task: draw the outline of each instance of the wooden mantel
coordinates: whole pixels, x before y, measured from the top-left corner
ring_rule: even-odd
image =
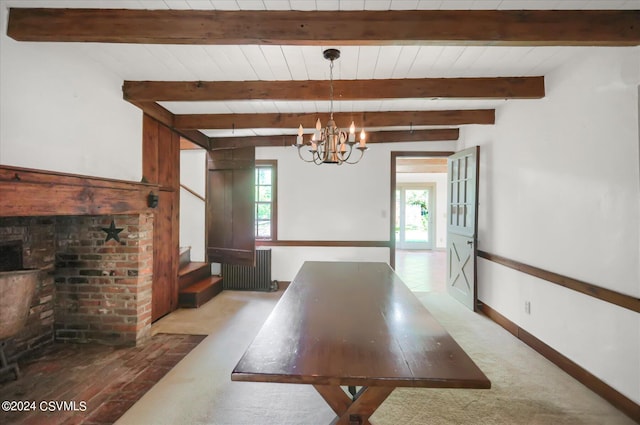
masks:
[[[137,214],[154,211],[148,205],[149,193],[159,194],[159,185],[68,174],[0,165],[0,217],[80,215]]]

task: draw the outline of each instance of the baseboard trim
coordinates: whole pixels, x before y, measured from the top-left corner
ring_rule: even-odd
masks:
[[[282,291],[283,292],[287,290],[291,283],[291,281],[278,281],[278,291]]]
[[[565,356],[514,323],[500,313],[481,301],[479,301],[478,309],[489,318],[508,331],[575,379],[606,400],[622,412],[640,424],[640,405],[636,403],[600,379]]]

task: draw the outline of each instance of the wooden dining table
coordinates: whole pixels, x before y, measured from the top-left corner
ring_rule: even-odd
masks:
[[[331,424],[370,424],[369,418],[396,387],[489,389],[492,384],[473,361],[406,286],[388,264],[375,262],[325,262],[307,261],[303,265],[230,375],[233,381],[306,384],[312,385],[337,415]]]

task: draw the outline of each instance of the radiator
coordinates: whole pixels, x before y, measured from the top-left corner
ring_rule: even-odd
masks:
[[[238,290],[271,291],[277,289],[277,282],[271,280],[271,249],[257,249],[255,253],[256,259],[256,266],[243,266],[228,264],[222,264],[221,271],[223,279],[223,289]]]

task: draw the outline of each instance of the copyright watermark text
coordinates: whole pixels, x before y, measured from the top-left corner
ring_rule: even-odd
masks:
[[[26,412],[30,411],[47,412],[59,412],[63,411],[70,412],[83,412],[87,410],[87,405],[86,401],[72,401],[50,400],[39,401],[23,400],[6,400],[1,402],[1,410],[5,412]]]

